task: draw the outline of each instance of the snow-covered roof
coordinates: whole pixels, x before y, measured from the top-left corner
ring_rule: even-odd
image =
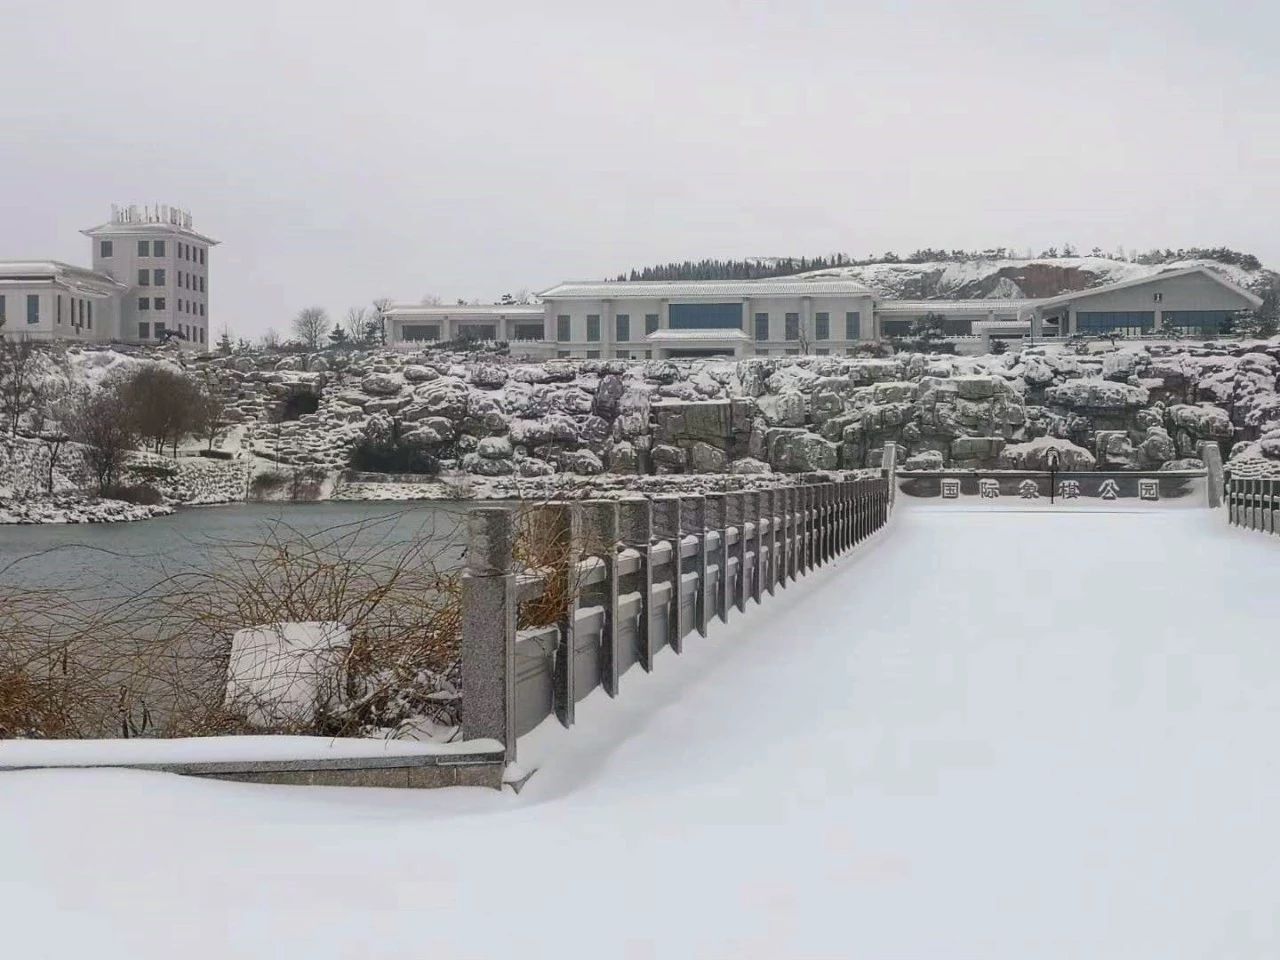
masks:
[[[23,283],[58,283],[85,293],[109,294],[128,287],[106,274],[56,260],[11,260],[0,262],[0,285],[13,286]]]
[[[872,296],[872,291],[862,283],[849,279],[806,279],[790,277],[758,280],[658,281],[566,281],[538,294],[542,299],[603,299],[630,298],[665,299],[681,297],[702,298],[728,297],[733,299],[778,296]]]
[[[1184,268],[1168,270],[1150,275],[1128,279],[1059,295],[1054,297],[1036,301],[1035,305],[1040,308],[1060,306],[1080,299],[1155,282],[1196,274],[1203,275],[1250,302],[1255,309],[1263,304],[1262,298],[1238,285],[1212,269],[1202,266],[1192,266]]]
[[[462,317],[543,317],[545,312],[543,306],[538,304],[479,304],[457,305],[394,304],[385,311],[385,315],[395,317],[416,317],[429,318]]]
[[[118,236],[167,234],[189,238],[211,246],[219,245],[219,241],[197,232],[192,229],[168,222],[110,222],[80,231],[83,235],[91,237],[113,237]]]
[[[987,314],[992,313],[1015,313],[1033,308],[1039,301],[1027,299],[976,299],[954,300],[902,300],[884,299],[877,302],[876,310],[878,314],[890,315],[894,314],[945,313]]]
[[[645,337],[645,341],[656,343],[694,341],[747,341],[751,340],[743,331],[735,329],[661,329]]]

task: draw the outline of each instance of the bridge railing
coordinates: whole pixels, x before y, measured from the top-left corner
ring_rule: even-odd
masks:
[[[748,601],[758,604],[804,574],[852,549],[885,524],[890,511],[893,489],[886,478],[868,478],[734,493],[552,503],[522,511],[484,507],[470,511],[468,553],[462,588],[462,725],[464,738],[493,738],[504,744],[508,761],[515,759],[517,739],[553,714],[566,727],[573,725],[577,703],[600,686],[610,698],[619,696],[623,676],[635,666],[651,672],[657,654],[666,646],[679,654],[691,632],[706,636],[709,622],[746,611]],[[541,570],[518,569],[515,556],[521,523],[539,524],[544,542],[554,543],[554,557],[540,556]],[[535,602],[543,609],[538,623],[520,626]],[[564,599],[548,614],[544,603],[549,591]]]
[[[1233,476],[1227,485],[1226,502],[1229,522],[1233,525],[1270,534],[1280,534],[1280,477],[1245,477]]]

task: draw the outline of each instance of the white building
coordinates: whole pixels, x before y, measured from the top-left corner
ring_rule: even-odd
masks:
[[[1105,334],[1116,330],[1128,336],[1157,334],[1167,322],[1189,335],[1211,335],[1236,313],[1259,308],[1263,300],[1210,269],[1196,266],[1041,299],[943,300],[897,300],[881,297],[856,280],[834,278],[786,278],[745,281],[614,281],[561,283],[540,293],[541,305],[434,306],[398,305],[390,309],[389,341],[399,343],[468,337],[512,341],[512,353],[535,358],[654,358],[849,354],[863,344],[911,336],[914,323],[930,314],[941,316],[944,335],[965,339],[976,352],[989,350],[991,339]]]
[[[209,340],[208,251],[218,242],[193,230],[190,213],[161,205],[153,207],[113,206],[110,222],[82,231],[92,242],[92,270],[55,261],[0,261],[0,335],[93,342],[153,343],[170,338],[194,350],[206,350]]]

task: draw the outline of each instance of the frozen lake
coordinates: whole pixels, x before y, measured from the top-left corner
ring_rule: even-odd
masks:
[[[520,795],[459,788],[428,793],[241,785],[124,771],[18,773],[0,777],[0,837],[6,942],[16,955],[160,958],[338,956],[1077,958],[1273,957],[1279,954],[1280,776],[1273,743],[1280,720],[1280,546],[1271,538],[1228,528],[1220,510],[1119,513],[1000,513],[907,506],[879,537],[701,640],[693,636],[683,658],[664,650],[652,675],[628,673],[617,701],[598,691],[578,705],[578,725],[566,732],[550,720],[520,742],[520,764],[538,770]]]
[[[182,508],[170,516],[129,523],[20,525],[0,525],[0,582],[45,586],[67,586],[88,591],[141,589],[177,572],[208,567],[224,547],[260,543],[274,528],[287,542],[293,531],[308,535],[335,528],[366,525],[361,535],[370,543],[379,538],[391,542],[422,536],[440,540],[446,556],[459,563],[464,540],[459,524],[467,504],[427,502],[328,502],[311,504],[243,504]]]

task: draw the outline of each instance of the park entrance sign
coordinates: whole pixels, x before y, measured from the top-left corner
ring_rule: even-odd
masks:
[[[1173,501],[1185,505],[1204,506],[1207,500],[1207,475],[1205,471],[1104,472],[1097,471],[1009,470],[983,471],[897,471],[899,493],[912,499],[952,502],[967,502],[999,506],[1014,501],[1023,506],[1041,506],[1068,509],[1073,506],[1115,503],[1156,505]]]

